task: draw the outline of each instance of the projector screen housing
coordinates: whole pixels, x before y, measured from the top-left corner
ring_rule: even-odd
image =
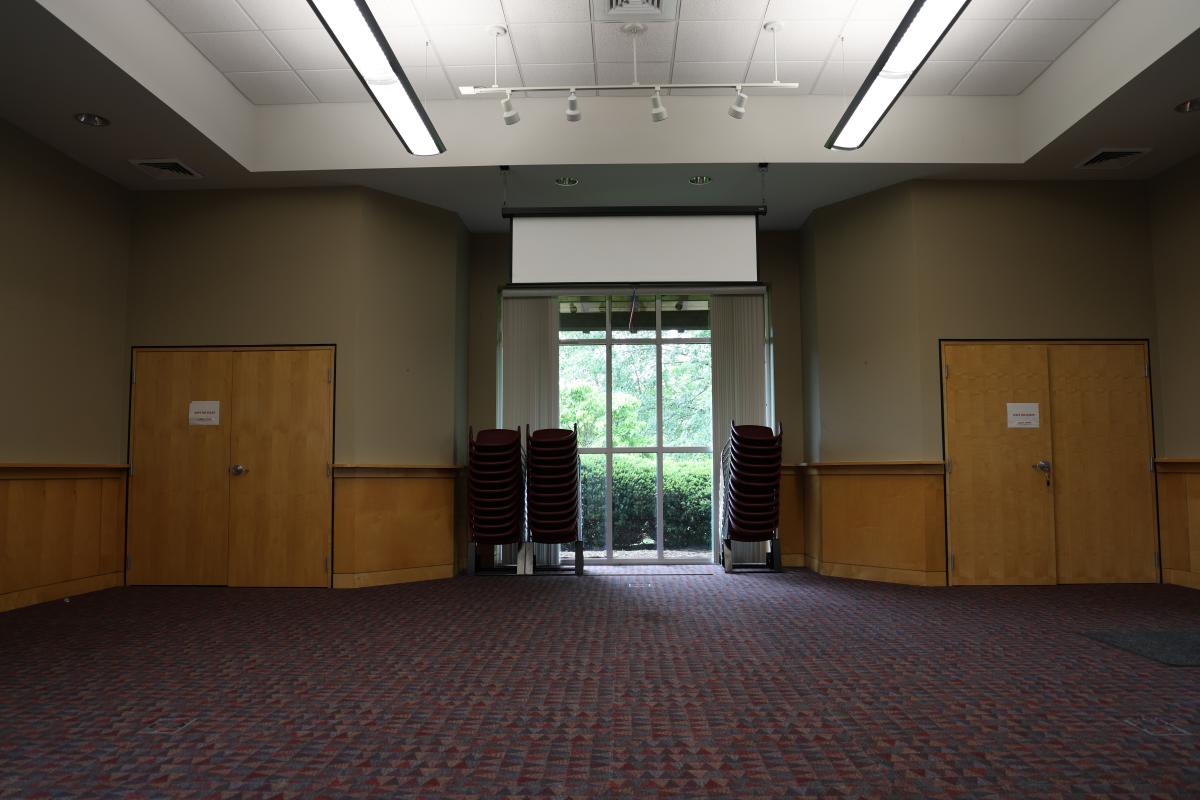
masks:
[[[664,216],[598,216],[514,217],[512,221],[512,284],[627,283],[720,283],[757,281],[756,216],[746,215]]]

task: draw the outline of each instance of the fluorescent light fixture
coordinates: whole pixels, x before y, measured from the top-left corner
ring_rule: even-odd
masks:
[[[827,142],[826,147],[831,149],[852,150],[862,146],[878,126],[897,99],[955,22],[970,0],[913,0],[911,6]]]
[[[381,0],[307,0],[407,150],[414,155],[436,155],[446,151],[445,147],[386,39],[369,7],[372,1],[377,3]]]

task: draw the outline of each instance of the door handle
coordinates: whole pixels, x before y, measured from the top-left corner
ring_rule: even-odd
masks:
[[[1049,461],[1044,458],[1032,466],[1034,469],[1039,471],[1045,475],[1047,487],[1050,485],[1051,465]]]
[[[235,476],[240,476],[245,474],[249,472],[249,469],[245,466],[241,464],[235,464],[230,467],[230,473]]]

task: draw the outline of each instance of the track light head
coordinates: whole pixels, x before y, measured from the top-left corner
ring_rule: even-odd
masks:
[[[735,119],[739,120],[745,118],[746,110],[747,95],[739,89],[736,94],[735,99],[728,110],[728,114]]]
[[[651,117],[653,122],[660,122],[666,120],[669,115],[662,101],[659,89],[656,88],[654,94],[651,98]]]
[[[571,90],[568,96],[567,108],[565,112],[566,118],[568,122],[577,122],[581,120],[582,114],[578,105],[578,100],[575,91]]]
[[[507,94],[501,101],[501,105],[503,113],[503,120],[505,124],[510,126],[517,124],[520,120],[519,114],[513,106],[511,99],[511,94]]]

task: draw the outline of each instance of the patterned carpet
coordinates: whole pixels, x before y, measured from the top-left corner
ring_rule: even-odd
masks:
[[[473,578],[361,590],[118,589],[0,615],[0,797],[763,797],[1200,797],[1200,669],[1169,667],[1083,637],[1080,631],[1117,628],[1200,629],[1200,593],[1167,586],[923,589],[829,579],[795,570],[782,575],[590,576],[575,579]]]

